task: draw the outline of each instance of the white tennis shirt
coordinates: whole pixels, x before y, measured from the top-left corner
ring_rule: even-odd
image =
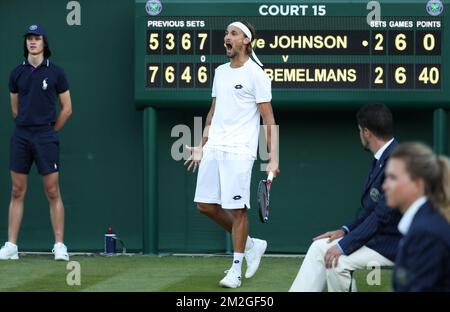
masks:
[[[212,92],[212,97],[216,99],[215,109],[210,128],[208,140],[206,144],[208,147],[227,152],[241,154],[245,154],[256,159],[260,125],[260,113],[257,104],[271,101],[271,83],[270,79],[261,68],[251,58],[242,66],[238,68],[232,68],[229,63],[218,66],[215,71]]]

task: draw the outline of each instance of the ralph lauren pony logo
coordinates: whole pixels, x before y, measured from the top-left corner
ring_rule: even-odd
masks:
[[[45,78],[42,82],[42,90],[45,90],[43,91],[47,90],[48,86],[47,82],[48,78]]]

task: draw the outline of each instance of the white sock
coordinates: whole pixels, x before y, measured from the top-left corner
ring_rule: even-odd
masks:
[[[241,274],[241,269],[244,256],[244,253],[236,253],[236,251],[233,255],[233,263],[231,269]]]
[[[247,251],[252,248],[254,244],[253,239],[249,236],[248,235],[246,242],[245,251]]]

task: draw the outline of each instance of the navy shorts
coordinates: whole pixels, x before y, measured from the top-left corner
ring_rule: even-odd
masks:
[[[53,126],[48,125],[44,126],[23,127],[16,126],[16,128],[10,142],[10,170],[17,173],[25,174],[29,174],[29,173],[33,163],[35,161],[39,174],[45,175],[59,171],[59,138],[58,134],[53,128]]]

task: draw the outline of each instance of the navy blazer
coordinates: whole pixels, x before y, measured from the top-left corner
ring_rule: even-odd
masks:
[[[414,217],[410,227],[407,233],[401,241],[399,246],[399,250],[394,270],[393,283],[395,291],[450,291],[450,224],[433,206],[428,200],[418,211]]]
[[[384,193],[382,187],[385,177],[384,170],[388,159],[393,150],[398,144],[395,139],[386,149],[378,161],[372,175],[367,178],[362,194],[361,201],[364,211],[356,220],[345,226],[349,231],[338,243],[344,253],[349,255],[363,246],[367,246],[392,261],[395,259],[398,249],[398,244],[401,238],[401,235],[397,228],[402,215],[395,209],[391,209],[387,206]]]

